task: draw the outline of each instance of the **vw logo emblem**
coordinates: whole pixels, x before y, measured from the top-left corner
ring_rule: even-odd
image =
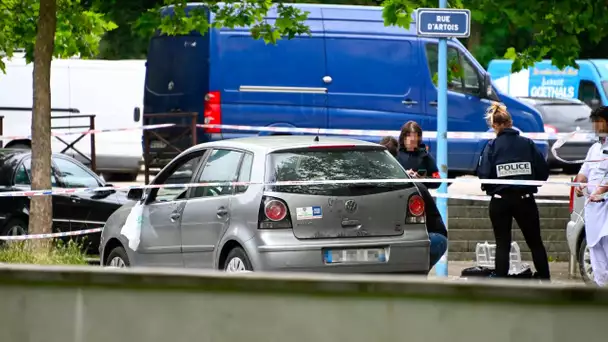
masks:
[[[347,211],[352,213],[356,211],[358,206],[357,207],[357,203],[353,200],[349,200],[345,202],[345,208]]]

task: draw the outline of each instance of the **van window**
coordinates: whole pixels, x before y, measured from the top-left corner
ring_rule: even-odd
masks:
[[[601,98],[598,90],[596,86],[593,82],[585,80],[581,80],[579,85],[579,89],[578,96],[579,100],[585,103],[590,106],[592,106],[592,101],[595,99],[601,103]]]
[[[456,67],[463,71],[462,72],[461,77],[454,77],[448,85],[449,90],[457,92],[479,96],[480,92],[481,76],[479,72],[471,62],[455,48],[450,46],[448,49],[448,67]],[[431,79],[437,73],[438,61],[438,45],[430,43],[426,45],[426,51],[427,59]]]

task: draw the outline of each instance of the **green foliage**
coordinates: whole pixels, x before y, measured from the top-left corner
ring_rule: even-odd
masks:
[[[85,9],[80,0],[57,0],[57,30],[55,39],[54,52],[54,57],[65,58],[78,55],[84,58],[96,56],[103,33],[117,28],[116,24],[106,18],[104,14]],[[39,2],[35,0],[0,0],[0,70],[4,71],[6,67],[1,57],[11,57],[19,49],[23,49],[28,62],[32,62],[36,32],[36,27],[39,9]]]
[[[226,2],[227,6],[219,6],[216,1],[203,1],[204,5],[195,8],[186,13],[188,0],[164,0],[162,6],[173,5],[173,16],[161,16],[161,4],[148,10],[136,21],[134,28],[146,36],[150,35],[158,28],[162,34],[171,35],[189,34],[194,31],[203,34],[207,33],[210,28],[227,28],[246,27],[250,29],[251,34],[254,39],[262,39],[267,43],[274,44],[283,37],[290,39],[303,34],[310,34],[310,29],[303,23],[308,18],[308,13],[294,7],[281,3],[277,3],[277,20],[271,20],[264,19],[274,3],[270,0],[262,0],[242,2],[232,0]],[[207,11],[213,13],[214,17],[213,22],[209,23]]]
[[[88,265],[86,254],[82,252],[81,246],[77,243],[70,240],[66,244],[59,240],[49,249],[42,249],[30,240],[20,241],[5,243],[0,247],[0,263],[32,264],[49,265]]]

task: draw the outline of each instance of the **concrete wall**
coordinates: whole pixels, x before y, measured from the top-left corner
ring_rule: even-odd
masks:
[[[293,342],[448,341],[479,342],[533,341],[538,342],[605,341],[605,323],[608,316],[608,291],[574,285],[540,285],[461,281],[444,282],[422,279],[375,276],[353,276],[270,274],[253,273],[240,275],[196,272],[185,270],[107,270],[97,267],[74,268],[26,266],[0,266],[0,342],[118,342],[122,341],[169,342],[189,341],[204,342]]]
[[[475,249],[478,242],[487,242],[494,243],[494,237],[488,211],[489,202],[457,199],[449,199],[448,203],[449,227],[449,260],[475,260]],[[570,214],[567,203],[561,204],[550,204],[543,203],[538,204],[539,210],[542,236],[550,259],[554,261],[568,261],[570,256],[566,235],[566,225],[570,218]],[[512,224],[512,235],[513,241],[517,241],[522,251],[522,260],[531,261],[531,254],[516,223]],[[567,197],[546,197],[542,199],[552,199],[567,200]]]

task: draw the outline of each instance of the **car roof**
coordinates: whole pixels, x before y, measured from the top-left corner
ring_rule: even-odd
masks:
[[[282,135],[280,136],[256,136],[243,138],[227,139],[219,141],[200,144],[190,148],[185,152],[190,152],[210,148],[231,148],[247,150],[252,152],[265,154],[286,149],[303,148],[314,146],[325,146],[344,145],[365,146],[382,147],[381,145],[365,141],[354,139],[336,137],[320,136],[318,142],[314,141],[316,137],[309,135],[300,135],[296,136],[288,135]]]
[[[534,105],[561,105],[559,104],[568,105],[575,105],[573,104],[582,105],[586,104],[577,99],[556,98],[534,97],[517,97],[520,99]]]

